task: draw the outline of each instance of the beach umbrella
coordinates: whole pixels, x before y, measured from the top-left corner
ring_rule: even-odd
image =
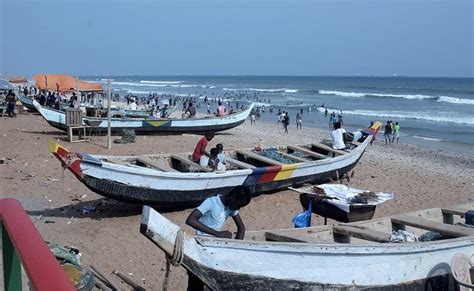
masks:
[[[0,90],[14,90],[15,88],[14,86],[7,81],[3,79],[0,79]]]

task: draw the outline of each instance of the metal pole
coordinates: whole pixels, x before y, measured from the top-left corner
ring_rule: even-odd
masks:
[[[109,77],[108,82],[108,93],[107,108],[107,112],[108,130],[108,149],[111,149],[112,144],[111,137],[111,80]]]
[[[79,101],[78,101],[80,97],[79,94],[80,91],[79,86],[79,80],[77,76],[76,77],[76,103],[74,104],[74,108],[78,108]]]

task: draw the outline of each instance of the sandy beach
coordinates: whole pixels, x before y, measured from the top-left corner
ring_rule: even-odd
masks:
[[[92,192],[82,184],[68,171],[63,171],[60,162],[48,152],[48,142],[54,138],[70,150],[97,154],[120,155],[191,152],[200,136],[195,135],[159,136],[137,136],[136,144],[114,145],[111,150],[106,149],[106,138],[95,136],[88,142],[70,144],[66,139],[66,134],[48,125],[39,114],[24,113],[15,118],[1,118],[0,134],[2,150],[0,156],[0,198],[13,197],[19,200],[46,241],[78,248],[82,254],[81,260],[84,266],[94,265],[118,285],[126,290],[130,287],[110,273],[114,270],[127,274],[146,288],[152,290],[160,290],[164,275],[165,257],[162,251],[139,233],[141,206],[126,204],[104,198]],[[381,140],[381,135],[368,149],[355,169],[355,176],[349,184],[353,187],[375,191],[394,192],[395,199],[377,207],[375,216],[379,217],[422,209],[463,203],[474,200],[474,156],[463,156],[419,147],[402,143],[386,147]],[[222,142],[226,150],[239,147],[270,146],[305,143],[330,137],[327,131],[305,128],[297,131],[295,125],[291,126],[289,134],[285,134],[283,128],[275,123],[257,121],[256,126],[247,121],[243,125],[217,135],[210,143],[209,147]],[[251,204],[240,211],[247,229],[252,230],[292,227],[291,220],[294,215],[302,210],[297,195],[289,190],[273,194],[260,196],[252,200]],[[184,290],[187,284],[186,273],[182,267],[171,270],[170,290]],[[165,212],[167,217],[184,228],[187,233],[194,233],[184,222],[192,209]],[[82,214],[85,205],[96,205],[95,212]],[[313,215],[313,225],[323,224],[323,218]],[[228,227],[232,230],[233,224],[228,222]]]

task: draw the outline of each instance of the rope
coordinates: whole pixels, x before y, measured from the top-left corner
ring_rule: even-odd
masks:
[[[174,253],[170,256],[166,255],[166,266],[165,277],[163,283],[163,289],[161,290],[165,291],[168,289],[169,277],[171,268],[171,264],[172,265],[176,267],[182,264],[182,263],[184,256],[183,248],[184,244],[183,245],[184,239],[184,234],[183,230],[179,229],[176,235],[173,252]]]

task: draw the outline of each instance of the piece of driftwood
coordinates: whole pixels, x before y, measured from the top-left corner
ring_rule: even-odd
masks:
[[[97,268],[92,265],[90,265],[90,267],[96,274],[96,278],[97,278],[103,282],[106,286],[113,290],[120,290],[120,288],[119,288],[115,285],[106,277],[100,271],[99,272]]]
[[[133,289],[133,290],[138,291],[143,291],[147,290],[134,281],[129,277],[124,274],[123,274],[118,271],[114,270],[115,271],[111,272],[120,278],[125,282],[130,285]]]

